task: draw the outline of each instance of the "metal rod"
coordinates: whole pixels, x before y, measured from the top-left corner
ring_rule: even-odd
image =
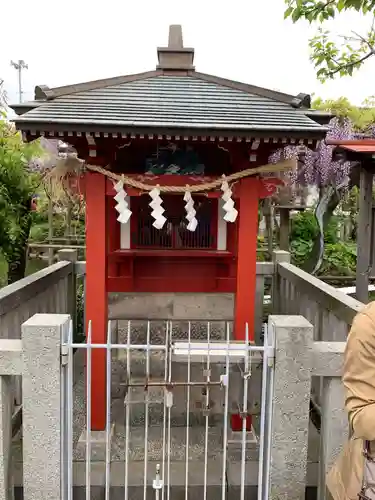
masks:
[[[167,433],[168,444],[167,457],[167,500],[170,500],[170,485],[171,453],[171,405],[169,402],[168,407]],[[170,334],[168,350],[169,352],[168,382],[171,383],[172,367],[171,360],[172,358],[171,354],[171,350],[173,335],[173,324],[170,320]]]
[[[187,391],[186,419],[186,437],[185,460],[185,500],[188,500],[188,484],[189,462],[189,436],[190,414],[190,390],[191,368],[191,354],[190,350],[191,338],[191,323],[189,320],[188,327],[188,343],[189,347],[188,352],[187,382],[188,382]]]
[[[175,387],[195,386],[199,387],[214,386],[222,386],[222,381],[199,381],[201,382],[190,381],[190,383],[186,382],[180,382],[176,381],[176,382],[171,381],[171,382],[167,381],[167,382],[162,381],[160,382],[147,382],[143,383],[141,382],[137,382],[129,384],[125,383],[120,383],[119,386],[134,387],[143,387],[146,391],[148,387],[166,387],[171,389]]]
[[[150,345],[149,348],[143,344],[133,344],[129,345],[125,344],[111,344],[110,347],[111,350],[123,350],[127,351],[128,350],[132,351],[134,350],[141,351],[145,351],[149,350],[154,351],[163,351],[165,350],[164,346]],[[104,343],[105,344],[92,344],[89,349],[106,349],[108,344]],[[78,349],[87,349],[89,345],[85,344],[74,343],[71,347]]]
[[[110,474],[111,458],[111,373],[112,363],[111,355],[112,353],[110,348],[111,342],[111,321],[108,321],[107,334],[106,367],[107,368],[106,373],[106,444],[105,467],[105,500],[109,500],[110,494],[110,488],[111,478]]]
[[[144,445],[144,473],[143,496],[143,500],[147,500],[147,482],[148,460],[148,439],[149,417],[149,394],[147,389],[145,387],[145,422]],[[150,351],[151,350],[147,349],[146,354],[146,376],[148,380],[150,373]],[[147,337],[146,341],[148,347],[150,344],[150,320],[147,323]]]
[[[207,472],[208,460],[208,441],[209,419],[209,400],[210,394],[208,386],[206,389],[206,406],[205,411],[206,409],[205,422],[205,436],[204,459],[204,481],[203,500],[207,500],[207,478],[208,470]],[[210,383],[210,324],[208,321],[207,326],[207,342],[208,348],[207,357],[206,372],[207,382]]]
[[[227,354],[226,359],[225,373],[226,379],[224,387],[225,391],[224,405],[223,426],[223,458],[222,481],[222,500],[225,500],[226,496],[226,482],[227,460],[228,433],[228,424],[229,402],[229,372],[230,374],[229,365],[229,356],[230,334],[229,324],[227,321],[226,326]]]
[[[73,500],[73,408],[74,372],[73,368],[74,366],[73,353],[74,355],[73,348],[70,346],[73,342],[73,323],[71,319],[70,324],[68,339],[68,365],[67,369],[68,387],[68,398],[67,402],[68,420],[68,433],[67,437],[68,445],[68,468],[67,472],[68,492],[68,500]]]
[[[66,406],[65,405],[67,392],[66,387],[66,367],[62,365],[60,373],[60,384],[61,388],[60,397],[60,406],[61,424],[60,447],[60,461],[61,465],[60,472],[60,478],[61,484],[60,488],[61,492],[61,500],[67,500],[66,487],[67,480],[66,482],[67,473],[66,468],[67,462],[66,458],[67,450],[67,421],[68,419],[65,410]]]
[[[163,481],[162,494],[162,500],[164,500],[165,490],[165,459],[166,437],[166,418],[167,414],[166,399],[166,395],[164,391],[163,414],[163,434],[162,457],[162,477]],[[168,364],[169,360],[168,356],[169,334],[169,321],[167,321],[166,324],[165,347],[164,368],[164,380],[166,385],[168,379]]]
[[[244,369],[243,391],[242,428],[242,439],[241,462],[241,475],[240,498],[241,500],[245,500],[245,474],[246,452],[246,443],[247,421],[248,397],[248,388],[249,366],[249,356],[245,356]],[[246,345],[249,341],[249,332],[248,323],[246,323],[245,328],[245,335]]]
[[[124,405],[125,403],[125,467],[124,490],[124,500],[128,500],[128,480],[129,458],[130,419],[130,404],[131,394],[129,391],[125,396]],[[130,353],[131,329],[131,323],[132,322],[128,321],[127,338],[127,380],[130,380],[131,375],[130,364],[131,362],[130,357]]]
[[[144,344],[132,344],[128,346],[127,344],[111,344],[110,349],[132,350],[145,351],[149,350],[154,351],[164,351],[166,346],[158,345],[151,345],[148,347]],[[229,352],[235,351],[246,352],[264,352],[264,346],[248,345],[244,344],[232,343],[230,345]],[[190,349],[193,356],[194,351],[201,351],[206,348],[207,344],[203,343],[200,344],[196,343],[191,343]],[[219,345],[215,345],[215,343],[211,343],[209,350],[212,351],[219,351],[226,350],[226,345],[222,343]],[[105,349],[108,345],[105,343],[93,343],[90,347],[90,349]],[[80,343],[73,343],[72,347],[76,349],[87,349],[89,344]],[[198,354],[206,356],[211,353]],[[267,348],[272,351],[272,347]]]
[[[43,243],[33,243],[29,242],[27,246],[30,248],[37,248],[56,249],[60,249],[64,248],[73,249],[85,249],[86,247],[85,245],[69,244],[63,244]]]
[[[91,500],[91,362],[91,358],[92,350],[91,352],[92,332],[92,325],[90,319],[88,326],[88,335],[87,344],[88,348],[87,355],[86,380],[86,403],[87,401],[86,420],[86,500]]]
[[[266,413],[267,431],[265,437],[266,441],[265,454],[265,463],[264,486],[264,498],[268,500],[269,492],[269,479],[270,471],[271,449],[272,442],[271,437],[272,426],[273,412],[273,407],[274,375],[274,362],[270,363],[270,355],[268,350],[267,368],[268,372],[268,384],[267,397],[264,403],[266,408]],[[275,340],[273,330],[269,328],[267,338],[268,342],[268,346],[271,342],[272,348],[276,347],[274,346]]]
[[[266,419],[266,400],[267,390],[268,368],[268,351],[266,348],[263,357],[262,378],[261,397],[260,433],[259,454],[258,477],[258,489],[257,500],[264,500],[265,498],[263,494],[264,486],[264,476],[265,466],[264,462],[265,452],[265,433],[266,427],[265,423]],[[267,325],[265,325],[264,334],[264,346],[268,346],[268,330]]]

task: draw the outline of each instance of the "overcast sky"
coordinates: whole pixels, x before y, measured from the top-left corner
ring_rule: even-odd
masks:
[[[366,97],[374,95],[375,56],[352,78],[339,79],[322,85],[316,81],[314,69],[309,60],[308,38],[316,31],[306,23],[293,24],[283,19],[284,0],[191,0],[187,1],[173,0],[68,0],[61,2],[38,0],[3,0],[1,10],[1,22],[2,47],[0,53],[0,77],[4,79],[10,102],[18,101],[16,72],[10,65],[10,60],[24,59],[30,68],[23,73],[24,100],[32,100],[35,84],[57,86],[155,69],[156,61],[156,47],[167,45],[169,24],[183,24],[184,45],[195,47],[195,67],[199,71],[293,94],[301,92],[314,93],[325,98],[346,96],[359,105]],[[354,29],[365,35],[371,21],[356,14],[346,14],[335,21],[334,28],[337,33],[347,33]]]

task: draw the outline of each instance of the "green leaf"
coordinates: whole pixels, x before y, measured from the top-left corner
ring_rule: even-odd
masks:
[[[295,8],[292,13],[292,18],[293,22],[295,22],[301,18],[301,10],[297,8]]]
[[[289,18],[292,13],[294,9],[292,8],[294,7],[287,7],[289,8],[285,10],[284,15],[284,19]]]

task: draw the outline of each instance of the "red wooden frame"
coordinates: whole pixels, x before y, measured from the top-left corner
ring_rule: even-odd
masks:
[[[141,249],[120,250],[120,228],[112,199],[115,194],[112,182],[99,174],[88,172],[85,179],[87,220],[86,281],[86,315],[87,321],[91,320],[92,330],[92,342],[105,344],[107,328],[107,292],[171,292],[202,293],[219,292],[236,294],[234,335],[237,340],[243,340],[245,336],[245,324],[248,323],[250,341],[254,336],[253,327],[254,323],[256,266],[256,257],[258,217],[258,199],[273,194],[276,184],[282,184],[281,180],[264,180],[254,177],[243,179],[237,184],[234,196],[238,198],[239,217],[235,224],[228,224],[227,241],[228,251],[168,249],[164,250]],[[93,375],[92,396],[92,428],[97,431],[105,428],[105,351],[101,349],[94,349],[92,355],[92,371]],[[187,179],[180,176],[163,176],[163,184],[185,185]],[[217,239],[217,209],[212,211],[216,222],[211,225]],[[220,190],[209,193],[209,197],[216,198],[221,196]],[[127,190],[129,195],[139,195],[139,190]],[[190,184],[203,182],[201,179],[191,178]],[[158,177],[146,181],[157,185]]]

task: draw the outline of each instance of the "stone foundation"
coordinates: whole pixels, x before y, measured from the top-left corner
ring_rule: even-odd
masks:
[[[218,320],[232,320],[234,312],[234,294],[197,294],[175,293],[134,293],[130,294],[120,293],[111,293],[109,296],[109,319],[125,319],[176,320],[201,320],[205,321]]]

